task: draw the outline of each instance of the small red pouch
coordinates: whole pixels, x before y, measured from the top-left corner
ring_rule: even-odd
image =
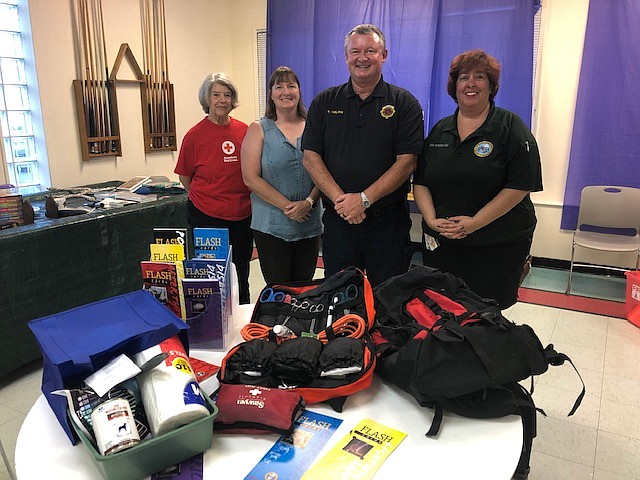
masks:
[[[299,393],[289,390],[249,385],[222,384],[220,388],[216,402],[218,413],[215,419],[215,429],[227,433],[269,433],[288,434],[293,430],[296,420],[304,410],[305,404],[303,399]]]

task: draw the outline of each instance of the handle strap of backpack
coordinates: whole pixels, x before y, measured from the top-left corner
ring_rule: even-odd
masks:
[[[440,403],[436,402],[433,406],[434,410],[434,417],[431,425],[428,431],[425,436],[429,437],[433,437],[437,435],[440,429],[443,417],[443,409]]]
[[[580,405],[584,397],[586,390],[584,382],[579,372],[569,357],[565,353],[558,352],[554,349],[553,344],[549,344],[544,350],[546,358],[550,365],[557,366],[563,365],[565,361],[566,362],[570,363],[574,370],[578,376],[582,384],[582,390],[575,402],[571,410],[567,416],[572,416]]]
[[[493,378],[492,373],[496,371],[494,363],[481,346],[476,345],[469,337],[465,335],[465,328],[460,326],[454,319],[443,323],[441,328],[430,333],[434,337],[445,342],[460,342],[467,341],[470,346],[473,350],[484,366],[489,377]]]
[[[473,312],[468,310],[464,313],[458,316],[444,309],[434,300],[430,297],[424,292],[420,292],[416,297],[427,307],[435,314],[445,319],[449,319],[456,320],[460,323],[465,320],[469,317],[475,314]]]
[[[543,409],[536,406],[530,393],[523,387],[517,383],[513,383],[498,387],[492,387],[497,391],[503,391],[507,393],[502,399],[496,399],[495,396],[486,403],[487,406],[495,407],[500,405],[512,407],[514,408],[504,413],[505,415],[509,413],[518,414],[524,419],[526,415],[533,416],[534,424],[532,432],[535,437],[535,411],[545,416],[547,416]],[[430,427],[425,436],[430,437],[436,436],[439,432],[442,423],[444,408],[440,402],[435,402],[429,406],[434,409],[434,416]],[[483,402],[487,400],[487,390],[485,390],[482,399]]]

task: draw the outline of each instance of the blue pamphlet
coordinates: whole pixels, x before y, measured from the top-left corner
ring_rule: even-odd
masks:
[[[318,455],[329,439],[343,421],[337,418],[309,411],[305,409],[296,422],[293,432],[289,435],[281,436],[261,460],[245,478],[245,480],[263,480],[269,478],[276,478],[280,480],[299,480]]]
[[[226,259],[216,258],[196,258],[189,260],[183,260],[184,272],[185,279],[186,278],[215,279],[222,283],[224,282],[227,264]]]
[[[194,253],[197,258],[217,258],[226,259],[229,251],[229,231],[225,228],[210,228],[198,227],[193,230]]]
[[[219,349],[224,348],[226,331],[223,304],[219,282],[214,279],[192,279],[184,278],[182,282],[185,300],[186,317],[185,321],[189,326],[188,336],[190,346],[196,348],[208,348]]]
[[[183,261],[185,278],[181,279],[185,308],[185,321],[190,327],[188,334],[190,345],[195,348],[225,349],[232,306],[231,278],[233,254],[233,250],[230,246],[225,260],[219,259],[195,259]]]

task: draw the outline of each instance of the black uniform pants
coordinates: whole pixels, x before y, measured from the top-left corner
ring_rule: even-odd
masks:
[[[339,216],[331,206],[326,209],[323,216],[324,230],[322,245],[322,251],[326,278],[347,267],[354,266],[365,272],[372,286],[378,285],[390,277],[406,272],[410,262],[410,233],[411,223],[407,202],[398,202],[380,209],[372,207],[366,210],[366,219],[360,224],[351,225]]]
[[[509,307],[517,302],[519,285],[525,261],[530,252],[532,237],[501,245],[483,246],[464,245],[451,241],[441,241],[439,246],[433,251],[426,250],[424,237],[422,242],[423,264],[450,273],[464,280],[471,290],[483,297],[495,299],[503,310]]]

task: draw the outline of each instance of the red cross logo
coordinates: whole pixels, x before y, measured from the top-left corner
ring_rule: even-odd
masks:
[[[235,151],[236,148],[232,141],[227,141],[223,142],[222,147],[223,152],[227,155],[232,155]]]

